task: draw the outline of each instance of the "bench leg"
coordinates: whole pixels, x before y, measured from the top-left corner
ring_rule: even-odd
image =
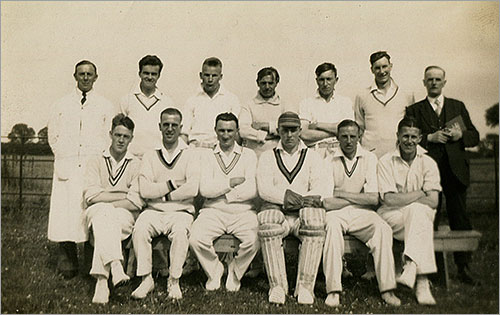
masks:
[[[448,253],[446,252],[436,252],[435,254],[436,258],[436,262],[438,270],[438,274],[437,277],[439,282],[445,285],[445,286],[448,291],[449,287],[449,283],[448,260]]]

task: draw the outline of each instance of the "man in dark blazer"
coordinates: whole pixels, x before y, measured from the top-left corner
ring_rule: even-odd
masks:
[[[469,163],[466,157],[465,148],[476,146],[479,142],[479,133],[471,122],[469,114],[463,102],[442,96],[442,90],[446,83],[444,70],[437,66],[430,66],[425,69],[423,83],[427,90],[427,98],[406,108],[406,116],[413,116],[419,125],[423,135],[420,145],[427,149],[429,155],[437,162],[440,172],[442,189],[446,200],[446,208],[451,230],[471,230],[472,227],[466,212],[466,189],[470,182]],[[480,283],[470,273],[469,265],[470,255],[464,252],[455,252],[454,259],[458,269],[458,276],[461,282],[474,285]],[[438,207],[438,213],[435,221],[436,227],[439,220],[439,212],[442,195]]]

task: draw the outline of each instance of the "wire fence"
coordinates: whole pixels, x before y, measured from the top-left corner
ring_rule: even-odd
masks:
[[[22,210],[26,202],[35,203],[44,203],[49,200],[52,180],[53,166],[54,158],[48,145],[46,137],[29,136],[10,137],[2,136],[2,140],[7,138],[11,141],[8,143],[2,142],[2,161],[1,184],[2,204],[8,203],[11,206],[17,205]]]

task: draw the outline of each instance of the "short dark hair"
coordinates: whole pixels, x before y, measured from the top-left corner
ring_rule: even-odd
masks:
[[[339,133],[341,128],[347,127],[349,126],[353,126],[357,127],[359,133],[360,129],[361,131],[360,127],[356,121],[349,119],[343,119],[337,126],[337,134]]]
[[[74,74],[75,76],[77,72],[77,68],[82,65],[89,65],[93,66],[94,70],[95,70],[95,74],[97,74],[97,68],[95,64],[88,60],[83,60],[79,62],[75,65],[75,70]]]
[[[222,120],[223,121],[235,121],[236,125],[236,128],[239,128],[239,124],[238,119],[232,112],[224,112],[226,113],[221,113],[216,117],[215,126],[216,128],[218,121]]]
[[[182,121],[182,115],[181,111],[176,108],[170,107],[163,110],[160,115],[160,121],[161,123],[161,119],[164,114],[167,115],[175,115],[179,116],[181,123]]]
[[[155,55],[146,55],[146,56],[142,58],[139,62],[139,72],[141,72],[144,66],[148,65],[155,66],[159,66],[159,72],[160,74],[163,67],[163,64],[159,58]]]
[[[266,68],[262,68],[257,74],[257,83],[264,77],[268,75],[271,75],[275,77],[276,83],[278,83],[280,79],[278,71],[275,68],[271,67],[264,67]]]
[[[432,65],[427,67],[426,67],[424,71],[424,78],[425,76],[425,75],[428,70],[437,69],[441,70],[443,73],[443,77],[447,76],[446,75],[446,73],[444,69],[438,66]]]
[[[118,113],[112,120],[112,126],[111,131],[113,131],[116,127],[121,125],[122,126],[126,127],[128,129],[133,132],[135,127],[135,125],[131,118],[127,116],[122,113]]]
[[[403,127],[414,128],[418,128],[420,131],[421,129],[421,128],[418,124],[416,119],[412,116],[405,116],[398,124],[398,133]]]
[[[210,67],[221,67],[222,69],[222,64],[221,60],[216,57],[210,57],[206,59],[205,59],[202,65],[202,67],[206,65]]]
[[[331,70],[335,73],[335,76],[337,76],[337,70],[334,64],[332,63],[326,62],[321,64],[315,69],[316,78],[317,77],[318,77],[324,72]]]
[[[387,58],[390,63],[390,58],[389,54],[385,51],[378,51],[370,55],[370,62],[372,66],[377,60],[378,60],[385,57],[386,58]]]

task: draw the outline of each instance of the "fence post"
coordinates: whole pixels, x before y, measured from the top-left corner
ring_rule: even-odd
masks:
[[[21,212],[23,208],[23,168],[24,148],[24,139],[21,139],[21,148],[19,158],[19,208]]]

